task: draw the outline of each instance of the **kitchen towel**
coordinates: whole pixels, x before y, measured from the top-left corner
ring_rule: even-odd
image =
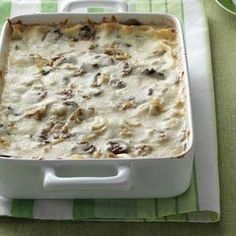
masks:
[[[97,221],[131,221],[148,222],[152,221],[171,222],[214,222],[218,221],[220,217],[219,188],[216,132],[215,111],[213,82],[208,31],[208,27],[204,12],[203,2],[199,0],[127,0],[130,12],[164,12],[172,14],[178,17],[182,22],[184,30],[185,36],[190,77],[193,112],[193,119],[195,135],[195,158],[194,169],[191,184],[188,190],[183,194],[177,197],[162,199],[86,199],[64,200],[19,200],[15,199],[13,200],[0,197],[0,216],[41,219],[66,220]],[[30,13],[51,12],[56,12],[63,0],[54,1],[50,0],[17,0],[13,1],[5,0],[0,0],[0,29],[8,16],[13,16]],[[114,9],[106,9],[91,7],[91,8],[77,10],[84,12],[95,12],[114,11]]]

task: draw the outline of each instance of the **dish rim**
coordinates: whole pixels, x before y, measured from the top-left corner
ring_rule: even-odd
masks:
[[[192,116],[191,93],[189,73],[187,62],[186,48],[184,39],[183,28],[180,21],[177,17],[167,13],[135,13],[123,12],[121,13],[48,13],[26,14],[19,15],[17,16],[9,17],[9,21],[16,22],[20,20],[24,21],[26,19],[30,21],[31,18],[35,18],[37,17],[42,18],[46,16],[49,17],[61,17],[62,19],[58,22],[47,20],[46,19],[47,23],[37,23],[40,24],[48,24],[57,22],[58,23],[68,18],[68,19],[73,16],[79,16],[85,19],[78,18],[77,23],[81,23],[93,17],[100,16],[106,17],[129,16],[135,20],[137,15],[145,19],[145,16],[153,16],[164,18],[172,21],[175,25],[177,30],[177,34],[179,39],[180,57],[186,81],[185,82],[186,109],[188,127],[190,134],[187,144],[186,150],[178,155],[174,156],[166,157],[139,157],[131,158],[133,157],[125,158],[105,158],[97,159],[93,158],[77,159],[56,159],[58,158],[42,159],[43,160],[36,159],[12,156],[8,157],[4,157],[0,155],[0,160],[19,161],[24,161],[28,162],[32,161],[49,162],[53,162],[58,161],[62,162],[81,161],[93,161],[97,162],[106,161],[125,161],[148,160],[165,160],[182,159],[186,156],[192,151],[193,147],[194,140],[193,121]],[[3,55],[3,47],[5,44],[3,40],[8,33],[9,22],[5,21],[1,31],[0,38],[0,59]],[[122,20],[118,21],[117,19],[118,23],[122,23]],[[38,24],[36,23],[26,23],[29,24]]]

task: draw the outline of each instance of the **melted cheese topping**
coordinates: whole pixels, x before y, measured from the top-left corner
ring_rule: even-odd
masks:
[[[61,158],[65,159],[102,158],[165,157],[178,156],[185,151],[189,134],[186,115],[185,90],[181,65],[179,58],[179,48],[175,31],[164,25],[160,26],[153,25],[147,26],[124,25],[116,23],[107,23],[95,24],[89,23],[73,25],[69,24],[59,25],[31,25],[13,24],[12,29],[8,60],[4,73],[4,86],[1,97],[0,132],[0,144],[1,154],[25,158]]]

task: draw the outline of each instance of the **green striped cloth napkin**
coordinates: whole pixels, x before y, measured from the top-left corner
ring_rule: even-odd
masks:
[[[129,0],[129,11],[142,12],[166,12],[175,15],[182,21],[185,33],[187,52],[191,83],[193,112],[195,131],[195,161],[193,174],[190,188],[183,194],[177,197],[165,199],[86,199],[64,200],[12,200],[0,197],[0,216],[4,216],[42,219],[95,221],[158,221],[167,222],[171,221],[182,222],[214,222],[219,220],[220,211],[219,200],[219,182],[218,177],[217,154],[216,132],[215,121],[214,100],[208,32],[207,23],[204,15],[202,2],[198,0]],[[20,0],[10,1],[0,0],[0,28],[8,16],[12,16],[29,13],[50,12],[56,12],[63,0],[54,1],[42,0]],[[94,8],[80,9],[80,11],[97,12],[103,12],[104,9],[92,7]],[[106,11],[111,11],[111,9],[106,9]]]

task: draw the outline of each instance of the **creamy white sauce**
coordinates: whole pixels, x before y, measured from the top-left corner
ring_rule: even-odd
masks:
[[[22,158],[64,158],[120,158],[149,157],[166,157],[177,156],[184,152],[188,141],[188,130],[186,106],[185,101],[186,97],[181,64],[179,58],[179,47],[174,33],[165,26],[149,26],[144,30],[144,26],[127,26],[114,23],[104,23],[92,26],[92,32],[85,28],[85,39],[80,25],[72,26],[63,26],[60,33],[54,32],[57,26],[38,25],[34,26],[14,26],[9,52],[8,60],[4,73],[4,86],[1,97],[0,134],[0,146],[1,154],[11,155]]]

